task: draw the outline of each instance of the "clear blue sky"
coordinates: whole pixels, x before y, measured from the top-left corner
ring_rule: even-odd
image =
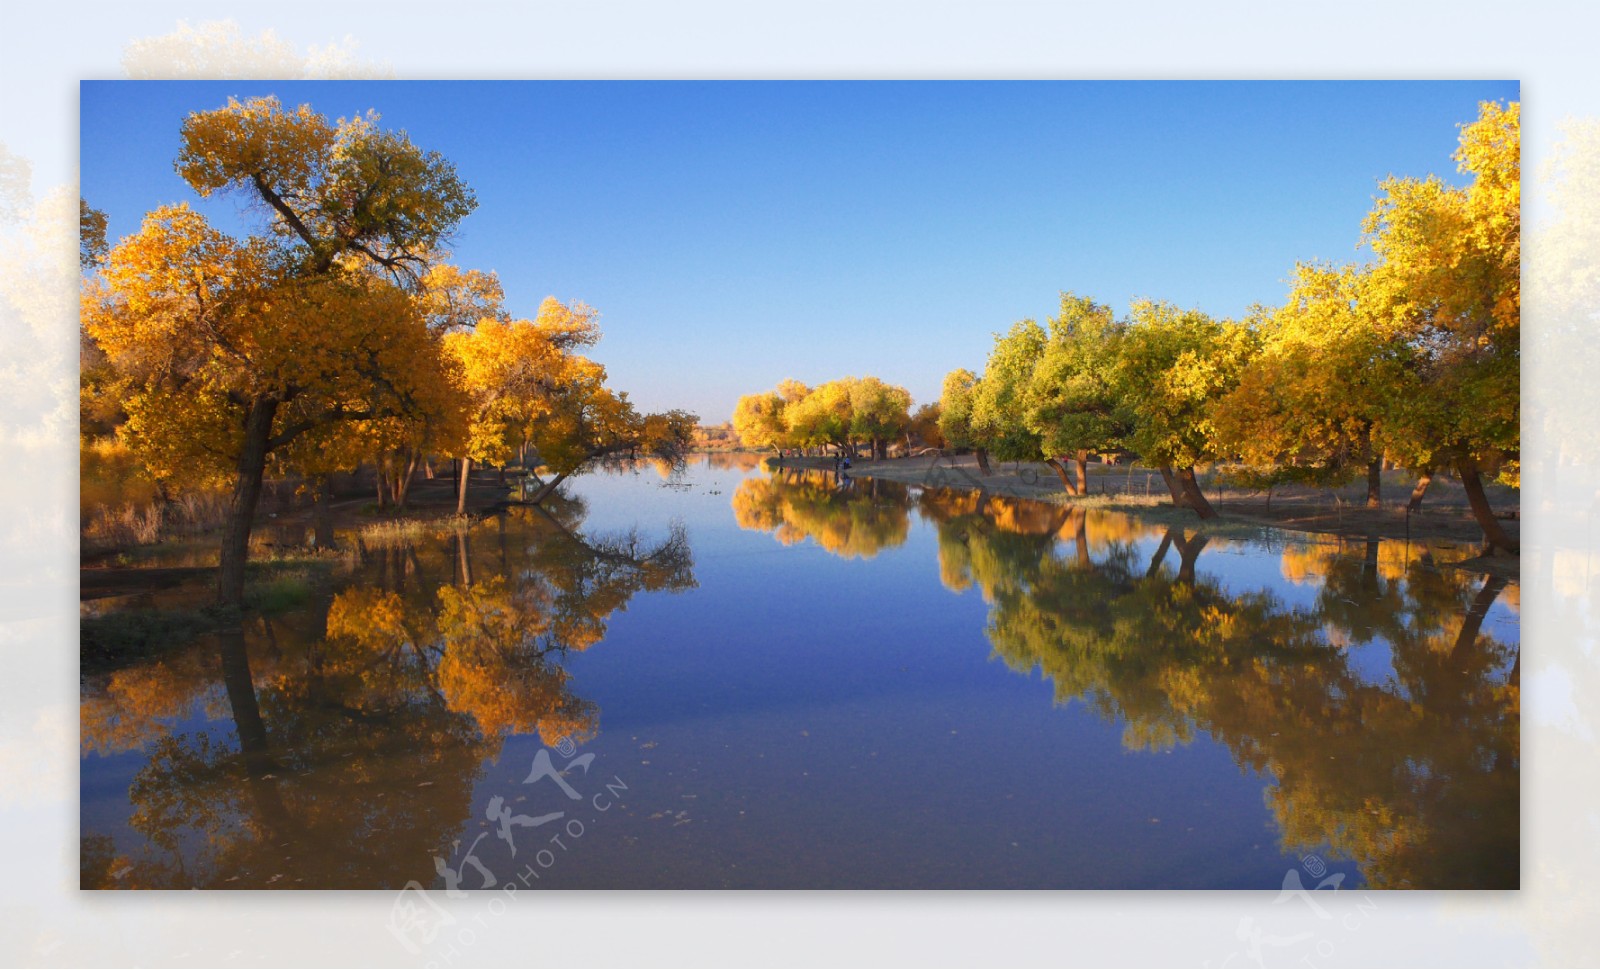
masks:
[[[605,337],[593,353],[643,410],[688,407],[710,424],[729,418],[736,397],[793,376],[809,383],[868,372],[907,387],[918,403],[936,398],[942,375],[958,366],[980,371],[994,332],[1054,313],[1062,289],[1088,295],[1123,312],[1132,298],[1150,296],[1227,317],[1282,298],[1295,260],[1357,261],[1360,224],[1384,176],[1437,174],[1453,181],[1457,125],[1474,119],[1479,100],[1518,100],[1516,82],[1133,82],[84,82],[81,92],[81,184],[88,203],[109,213],[112,239],[134,231],[146,210],[187,200],[233,231],[253,224],[235,198],[201,204],[172,170],[183,116],[239,98],[272,93],[335,118],[374,109],[419,145],[449,157],[480,200],[456,238],[455,262],[500,273],[512,313],[530,316],[546,294],[598,308]]]

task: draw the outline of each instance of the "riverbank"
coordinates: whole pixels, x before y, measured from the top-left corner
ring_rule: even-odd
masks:
[[[1378,509],[1365,508],[1365,481],[1336,489],[1289,486],[1276,489],[1269,495],[1226,486],[1215,469],[1199,473],[1200,484],[1219,517],[1204,522],[1191,510],[1174,506],[1158,471],[1144,466],[1089,465],[1089,495],[1067,495],[1054,471],[1042,463],[991,462],[991,474],[983,475],[972,455],[853,460],[850,474],[931,488],[981,489],[997,495],[1131,513],[1150,520],[1223,534],[1237,529],[1267,527],[1342,537],[1447,542],[1461,545],[1464,557],[1451,565],[1511,579],[1518,578],[1520,560],[1514,556],[1476,554],[1484,539],[1460,483],[1439,476],[1433,482],[1419,511],[1407,515],[1405,507],[1414,482],[1402,472],[1386,472],[1383,477],[1384,501]],[[1517,512],[1517,491],[1500,486],[1489,487],[1490,501],[1500,515]],[[777,467],[834,469],[832,457],[767,459]],[[1513,516],[1502,521],[1513,537],[1519,537],[1520,521]]]

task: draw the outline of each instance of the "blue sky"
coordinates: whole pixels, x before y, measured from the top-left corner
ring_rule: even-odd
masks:
[[[1452,160],[1458,125],[1474,118],[1479,100],[1517,100],[1516,82],[795,82],[84,82],[81,91],[81,183],[89,203],[108,212],[112,238],[133,232],[144,212],[166,202],[191,201],[227,228],[243,231],[255,223],[234,198],[201,203],[172,170],[183,116],[239,98],[271,93],[337,118],[376,108],[384,122],[450,159],[480,200],[456,238],[455,262],[500,273],[512,313],[530,316],[546,294],[598,308],[605,337],[593,353],[643,410],[686,407],[713,423],[729,418],[736,397],[792,376],[811,383],[868,372],[907,387],[918,402],[935,399],[943,374],[959,366],[980,370],[995,331],[1054,312],[1062,289],[1086,294],[1123,312],[1136,296],[1162,299],[1227,317],[1282,298],[1295,260],[1359,260],[1360,222],[1388,174],[1459,178]]]

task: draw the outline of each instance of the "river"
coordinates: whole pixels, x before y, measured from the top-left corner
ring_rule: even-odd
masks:
[[[231,624],[201,623],[133,663],[86,665],[81,682],[81,882],[87,888],[367,888],[443,893],[512,883],[532,888],[1517,888],[1519,867],[1519,586],[1447,566],[1452,550],[1428,544],[1297,535],[1265,529],[1208,534],[1113,513],[807,471],[769,471],[747,456],[700,457],[678,470],[643,462],[582,475],[548,511],[520,507],[465,527],[366,537],[259,595],[265,611]],[[174,615],[205,592],[202,584],[86,605],[85,624],[131,624],[140,613]]]

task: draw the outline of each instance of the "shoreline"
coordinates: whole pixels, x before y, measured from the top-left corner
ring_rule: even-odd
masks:
[[[1055,473],[1042,463],[991,462],[991,474],[982,476],[972,455],[952,457],[922,457],[854,460],[849,474],[856,478],[874,478],[927,488],[983,490],[1002,496],[1123,513],[1166,524],[1223,534],[1243,528],[1266,528],[1342,538],[1449,542],[1475,550],[1483,544],[1482,532],[1463,497],[1452,496],[1450,483],[1436,481],[1420,510],[1408,516],[1403,510],[1410,491],[1392,472],[1385,480],[1385,494],[1402,496],[1399,501],[1386,500],[1378,510],[1364,506],[1364,483],[1340,490],[1294,487],[1275,490],[1270,503],[1264,494],[1216,485],[1209,475],[1202,484],[1218,517],[1202,521],[1194,511],[1173,505],[1155,468],[1090,464],[1088,496],[1067,495]],[[1474,552],[1462,560],[1441,564],[1519,581],[1520,557],[1499,555],[1487,556]],[[766,457],[766,468],[834,470],[833,457]],[[1345,499],[1339,492],[1360,490],[1360,503]],[[1520,521],[1513,519],[1506,526],[1520,532]]]

